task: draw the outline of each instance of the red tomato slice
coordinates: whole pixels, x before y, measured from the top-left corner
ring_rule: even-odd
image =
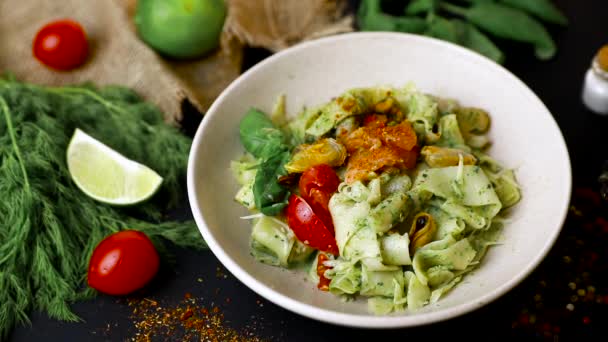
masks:
[[[301,176],[299,183],[300,194],[313,210],[330,230],[333,235],[334,229],[328,206],[331,196],[337,191],[340,181],[333,168],[325,164],[321,164],[312,167],[305,171]]]
[[[334,237],[332,233],[304,199],[294,194],[291,194],[288,205],[286,209],[286,216],[288,225],[293,231],[297,238],[305,244],[313,248],[336,255],[340,254]]]
[[[308,196],[302,196],[304,199],[310,206],[315,214],[320,218],[327,228],[331,231],[332,235],[335,235],[335,232],[331,216],[328,205],[329,205],[329,201],[334,192],[328,193],[321,190],[317,188],[312,188],[309,192]]]
[[[144,233],[133,230],[125,230],[108,236],[97,245],[91,257],[88,272],[88,285],[100,291],[112,295],[125,295],[141,288],[149,282],[157,272],[159,267],[159,256],[152,242]]]
[[[331,166],[325,164],[321,164],[312,167],[302,173],[299,183],[299,188],[301,196],[307,196],[312,188],[317,188],[327,193],[334,193],[338,188],[340,181],[336,173]]]
[[[77,67],[84,63],[88,54],[88,45],[86,35],[81,25],[74,21],[70,20],[61,20],[49,23],[39,30],[35,38],[33,44],[33,53],[36,58],[49,67],[60,70],[69,70]]]

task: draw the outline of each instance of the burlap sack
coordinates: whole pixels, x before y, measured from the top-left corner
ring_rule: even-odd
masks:
[[[345,12],[347,0],[227,0],[229,10],[221,40],[221,48],[202,59],[191,61],[169,61],[160,57],[138,38],[131,18],[136,8],[136,0],[0,0],[0,73],[11,72],[20,80],[41,84],[60,85],[92,81],[98,84],[118,84],[131,87],[148,100],[156,104],[165,112],[167,121],[174,123],[180,120],[182,100],[187,99],[200,111],[204,112],[221,91],[240,74],[244,44],[278,51],[303,40],[331,34],[352,31],[353,15]],[[36,33],[45,23],[62,18],[72,18],[84,26],[90,41],[90,57],[85,65],[73,71],[57,72],[44,66],[32,56],[32,42]]]
[[[136,35],[128,10],[134,8],[134,0],[1,0],[0,5],[0,72],[11,72],[20,80],[41,84],[60,85],[92,81],[98,84],[118,84],[131,87],[148,100],[158,105],[165,113],[168,122],[177,122],[181,117],[181,101],[187,98],[201,111],[205,110],[215,98],[240,72],[242,56],[242,45],[224,33],[222,40],[222,49],[201,60],[181,62],[167,62],[146,46]],[[62,18],[71,18],[81,23],[86,30],[90,43],[90,55],[86,64],[75,70],[67,72],[56,72],[44,66],[32,56],[32,42],[36,33],[45,23]]]
[[[227,20],[225,30],[232,35],[236,36],[241,42],[251,46],[263,47],[275,52],[288,47],[301,41],[328,35],[353,31],[354,14],[347,12],[348,1],[344,0],[229,0],[229,9],[230,15]]]

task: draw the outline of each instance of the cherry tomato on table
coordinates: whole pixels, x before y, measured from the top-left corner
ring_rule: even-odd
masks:
[[[328,206],[330,198],[337,190],[340,182],[339,178],[333,169],[329,165],[321,164],[312,167],[303,172],[300,178],[299,185],[300,194],[326,226],[333,234],[334,230],[333,224]]]
[[[37,34],[33,42],[33,53],[36,58],[44,64],[52,68],[60,70],[69,70],[77,67],[84,63],[88,54],[88,45],[86,35],[81,25],[74,21],[70,20],[60,20],[46,24]]]
[[[97,245],[91,257],[88,272],[88,284],[99,291],[112,295],[125,295],[141,288],[149,282],[157,272],[159,267],[159,256],[151,241],[144,233],[133,230],[124,230],[108,236]]]

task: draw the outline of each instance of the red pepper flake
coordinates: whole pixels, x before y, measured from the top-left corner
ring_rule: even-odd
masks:
[[[180,318],[183,322],[184,321],[188,319],[193,316],[194,313],[190,307],[188,307],[182,314]]]
[[[157,306],[158,304],[158,302],[157,301],[146,298],[143,299],[149,302],[151,306]]]
[[[591,318],[588,316],[584,316],[582,320],[585,325],[587,325],[591,323]]]

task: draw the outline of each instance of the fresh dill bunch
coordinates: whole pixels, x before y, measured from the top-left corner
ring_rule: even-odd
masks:
[[[45,87],[24,83],[8,78],[0,78],[0,340],[5,340],[16,323],[29,323],[28,313],[38,309],[57,319],[71,321],[80,320],[69,308],[71,302],[90,297],[95,292],[85,286],[89,258],[97,244],[107,235],[125,229],[136,229],[144,232],[153,240],[159,251],[164,252],[163,240],[168,240],[179,246],[202,249],[206,246],[193,221],[182,222],[163,221],[164,214],[176,205],[185,192],[184,186],[190,140],[176,128],[164,124],[162,113],[154,106],[145,102],[135,93],[127,88],[112,86],[97,88],[90,84],[68,87]],[[72,181],[66,163],[66,149],[76,127],[81,129],[127,157],[147,166],[159,173],[164,179],[161,190],[150,200],[134,207],[120,208],[97,202],[83,194]]]

